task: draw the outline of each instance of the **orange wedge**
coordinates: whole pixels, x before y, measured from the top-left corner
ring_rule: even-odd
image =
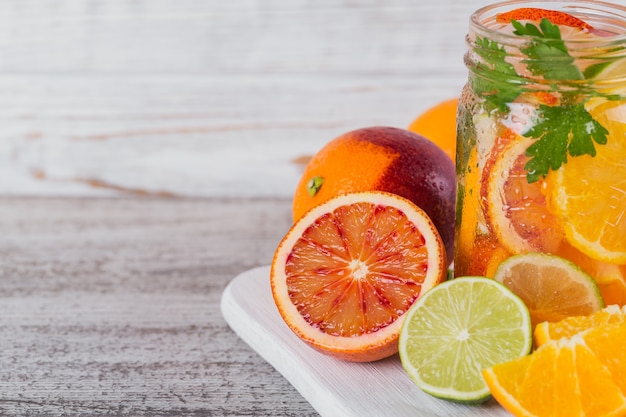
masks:
[[[535,345],[539,346],[551,340],[571,337],[580,332],[605,324],[622,324],[626,325],[626,307],[621,308],[616,305],[609,305],[603,309],[590,315],[578,316],[572,316],[558,322],[542,322],[535,327],[533,338]]]
[[[622,306],[626,305],[626,265],[601,264],[600,272],[596,276],[596,281],[597,283],[606,305],[613,304]]]
[[[595,280],[599,288],[606,305],[616,304],[620,306],[626,305],[626,265],[609,263],[591,258],[565,242],[559,249],[557,255],[561,256],[572,261]]]
[[[593,417],[622,416],[626,415],[626,350],[624,343],[626,339],[626,327],[622,324],[604,324],[576,334],[572,337],[549,341],[542,345],[530,355],[520,359],[496,365],[483,370],[483,376],[494,398],[505,408],[515,416],[534,417]]]

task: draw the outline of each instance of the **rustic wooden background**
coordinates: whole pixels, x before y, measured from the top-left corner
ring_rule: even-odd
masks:
[[[466,75],[462,59],[467,19],[485,1],[359,0],[111,0],[0,0],[0,413],[10,415],[106,415],[315,416],[316,412],[284,379],[231,331],[218,308],[222,291],[233,277],[248,269],[269,263],[275,247],[290,225],[290,198],[306,158],[335,136],[352,129],[375,125],[406,127],[423,109],[459,93]]]
[[[433,2],[410,0],[379,1],[323,0],[224,1],[178,0],[60,0],[0,0],[0,8],[0,160],[0,193],[10,195],[98,195],[143,194],[209,197],[219,195],[291,196],[298,175],[297,157],[311,155],[326,142],[347,130],[374,125],[406,127],[419,113],[434,103],[457,95],[466,77],[462,59],[468,15],[482,2],[445,0]]]

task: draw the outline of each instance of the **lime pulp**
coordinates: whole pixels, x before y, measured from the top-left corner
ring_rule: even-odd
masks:
[[[522,300],[503,285],[491,279],[482,277],[460,277],[440,284],[422,295],[408,311],[400,334],[399,345],[400,359],[405,370],[417,386],[425,392],[436,397],[461,403],[480,403],[490,397],[490,392],[481,374],[483,369],[527,355],[532,348],[532,332],[529,312]]]

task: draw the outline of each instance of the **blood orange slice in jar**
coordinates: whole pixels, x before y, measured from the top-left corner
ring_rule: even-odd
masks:
[[[498,138],[485,167],[481,181],[481,192],[485,209],[485,216],[489,225],[502,245],[511,253],[540,252],[555,253],[563,239],[563,230],[547,205],[546,192],[547,185],[543,179],[532,183],[528,182],[525,166],[529,159],[526,155],[527,148],[532,144],[533,140],[506,130],[504,134]]]
[[[496,17],[497,22],[502,23],[508,23],[514,20],[522,20],[539,21],[545,18],[554,24],[562,26],[567,26],[572,28],[576,28],[580,30],[593,30],[592,26],[586,22],[568,13],[556,10],[551,10],[539,8],[525,7],[523,8],[519,8],[506,12],[498,14]]]
[[[363,362],[378,360],[397,353],[402,320],[407,311],[422,294],[445,279],[446,274],[444,245],[434,225],[424,211],[408,200],[394,194],[376,191],[351,193],[335,197],[312,209],[294,224],[278,246],[272,264],[270,277],[273,298],[283,320],[297,336],[317,350],[344,360]]]

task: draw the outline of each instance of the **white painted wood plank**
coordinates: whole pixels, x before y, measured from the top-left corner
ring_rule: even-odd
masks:
[[[437,69],[447,68],[441,64],[453,62],[448,54],[462,46],[469,14],[485,2],[476,0],[467,1],[445,0],[434,2],[399,0],[385,2],[336,0],[316,1],[295,1],[281,0],[267,1],[237,0],[225,2],[189,0],[88,1],[70,0],[61,1],[5,0],[0,7],[0,71],[49,73],[56,72],[161,73],[166,72],[189,73],[251,73],[297,71],[343,72],[349,75],[368,73],[398,73],[411,74],[424,68]]]
[[[432,103],[454,96],[464,81],[431,75],[420,81],[410,77],[355,76],[339,77],[310,74],[305,76],[231,76],[227,77],[171,76],[59,76],[51,83],[47,76],[17,75],[0,77],[0,121],[4,126],[0,131],[0,193],[18,195],[115,195],[140,192],[184,196],[291,196],[301,172],[301,158],[313,154],[334,137],[356,128],[377,125],[406,127],[419,112]]]
[[[220,310],[221,293],[229,281],[240,272],[266,263],[291,219],[288,200],[250,199],[74,198],[0,198],[0,341],[0,415],[13,416],[295,416],[318,416],[312,408],[281,375],[265,362],[227,327]]]
[[[375,125],[406,127],[416,115],[437,102],[458,95],[467,75],[461,58],[465,50],[464,37],[469,16],[483,1],[456,1],[422,2],[399,0],[388,2],[336,0],[313,1],[297,0],[207,2],[195,0],[81,1],[5,0],[0,7],[0,195],[58,195],[115,196],[139,194],[198,196],[291,196],[302,167],[299,163],[337,135],[356,128]]]
[[[269,267],[260,267],[242,273],[229,283],[222,296],[221,309],[226,321],[236,333],[291,382],[323,417],[393,416],[397,417],[482,416],[504,417],[511,415],[492,399],[480,406],[468,406],[437,399],[428,395],[415,386],[404,371],[397,355],[373,363],[353,363],[341,361],[315,351],[306,345],[293,334],[282,320],[273,302],[269,282]]]

